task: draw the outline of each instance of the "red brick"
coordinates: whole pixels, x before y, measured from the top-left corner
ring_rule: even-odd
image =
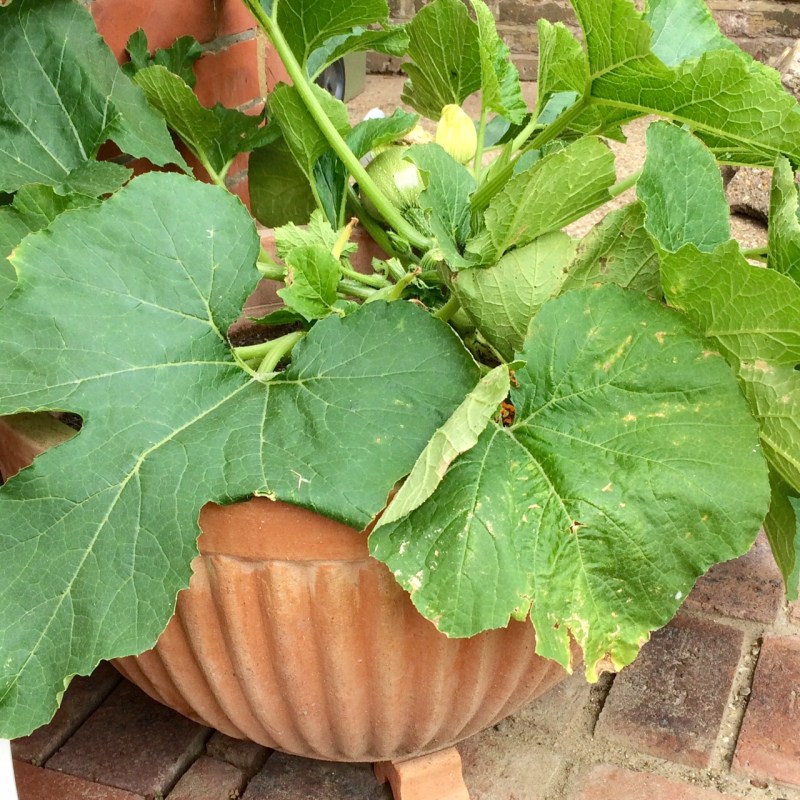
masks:
[[[571,796],[575,800],[646,800],[741,800],[734,796],[695,786],[666,779],[656,775],[634,772],[606,764],[602,764],[591,768],[581,776],[576,793]]]
[[[764,641],[754,679],[749,702],[734,757],[733,772],[750,777],[787,784],[800,788],[800,665],[800,637],[769,637]]]
[[[266,760],[273,752],[267,748],[250,741],[233,738],[216,731],[206,745],[206,751],[209,756],[229,763],[237,767],[250,777],[263,767]]]
[[[762,533],[749,553],[738,559],[715,566],[698,582],[686,601],[686,607],[737,619],[767,623],[774,622],[783,604],[784,596],[784,587],[781,574],[776,564],[766,537]]]
[[[195,72],[197,79],[195,91],[201,103],[207,107],[212,107],[218,102],[230,108],[234,108],[266,95],[266,74],[263,66],[265,62],[265,45],[259,37],[235,43],[221,51],[207,53],[195,63]]]
[[[14,765],[19,800],[145,800],[141,795],[87,781],[83,779],[28,764],[17,760]]]
[[[149,698],[126,681],[124,681],[47,763],[47,767],[69,773],[93,781],[148,796],[167,792],[202,751],[210,731]]]
[[[168,47],[181,35],[191,35],[203,43],[212,39],[216,32],[216,18],[213,0],[171,0],[167,2],[160,0],[94,0],[91,9],[98,30],[118,59],[122,59],[122,54],[131,34],[139,28],[145,29],[151,49]]]
[[[267,761],[265,766],[248,785],[242,800],[390,800],[391,796],[389,788],[379,785],[369,764],[347,764],[317,761],[275,753]]]
[[[221,37],[239,33],[257,27],[257,23],[255,19],[242,2],[242,0],[217,0],[217,35]]]
[[[59,709],[51,722],[26,737],[15,740],[12,744],[12,751],[15,758],[37,764],[42,764],[60,747],[101,703],[121,680],[121,676],[108,663],[102,663],[91,676],[74,678],[70,684]]]
[[[200,757],[180,779],[168,796],[166,800],[209,800],[214,797],[223,800],[238,798],[246,783],[246,777],[243,771],[226,762],[207,757]]]
[[[631,749],[672,761],[698,767],[709,766],[741,653],[743,633],[724,625],[680,616],[666,628],[654,634],[635,662],[616,677],[598,722],[596,733]]]

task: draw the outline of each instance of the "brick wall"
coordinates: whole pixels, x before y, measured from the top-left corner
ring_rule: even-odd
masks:
[[[744,49],[763,60],[778,55],[800,37],[800,0],[706,0],[725,33]],[[553,22],[563,22],[577,30],[569,0],[487,0],[498,21],[498,28],[509,47],[524,79],[536,79],[536,21],[540,16]],[[389,0],[395,21],[406,21],[425,4],[427,0]],[[399,61],[376,55],[370,57],[369,66],[374,72],[399,71]]]

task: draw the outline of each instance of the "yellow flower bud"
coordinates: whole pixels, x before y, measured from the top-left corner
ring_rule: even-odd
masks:
[[[458,105],[450,104],[443,107],[440,120],[437,126],[435,141],[441,146],[456,160],[464,165],[474,157],[477,149],[477,134],[473,121]]]

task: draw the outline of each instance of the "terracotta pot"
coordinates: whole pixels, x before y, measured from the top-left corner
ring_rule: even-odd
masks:
[[[200,555],[194,561],[190,588],[179,594],[176,613],[152,652],[115,661],[117,668],[152,697],[189,717],[238,738],[247,738],[278,750],[314,758],[342,761],[394,761],[442,749],[498,722],[566,677],[563,668],[534,654],[535,635],[530,623],[518,623],[468,639],[448,639],[418,613],[386,567],[368,556],[366,535],[303,509],[261,498],[222,508],[209,503],[201,513]],[[22,415],[0,419],[0,468],[7,476],[31,459],[37,434],[51,443],[58,437],[51,417]]]

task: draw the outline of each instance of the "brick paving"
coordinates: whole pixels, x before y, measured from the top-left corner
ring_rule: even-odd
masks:
[[[465,779],[473,800],[800,800],[800,604],[786,604],[762,538],[748,556],[717,568],[700,582],[679,616],[667,628],[655,634],[633,666],[590,687],[578,673],[513,716],[458,746]],[[353,800],[391,800],[391,789],[377,783],[370,765],[317,762],[282,754],[205,729],[150,700],[104,664],[90,677],[74,681],[53,723],[12,744],[21,800]]]

